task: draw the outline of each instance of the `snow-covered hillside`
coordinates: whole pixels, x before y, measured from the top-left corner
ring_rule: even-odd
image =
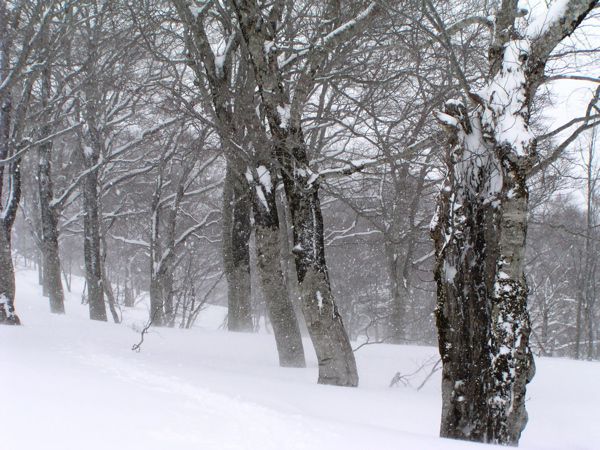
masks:
[[[427,374],[426,370],[415,375],[408,386],[388,387],[395,373],[410,374],[425,362],[436,358],[436,348],[425,347],[378,345],[365,346],[357,352],[361,380],[359,389],[317,386],[316,356],[310,350],[307,369],[279,369],[272,335],[232,334],[219,330],[224,314],[223,308],[211,307],[202,313],[194,330],[154,329],[146,337],[140,353],[131,352],[147,314],[144,305],[124,313],[124,325],[88,321],[86,306],[80,305],[82,283],[74,280],[74,293],[67,296],[66,316],[52,316],[36,282],[37,273],[21,269],[18,273],[17,310],[24,325],[20,327],[0,326],[0,376],[3,388],[0,410],[0,450],[89,450],[268,449],[347,450],[491,448],[469,443],[445,440],[437,438],[440,409],[439,371],[419,392],[416,388]],[[521,449],[600,449],[598,414],[600,410],[600,364],[554,359],[537,359],[537,374],[528,391],[530,421],[521,441]]]

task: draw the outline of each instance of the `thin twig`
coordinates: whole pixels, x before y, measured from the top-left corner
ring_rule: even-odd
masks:
[[[142,330],[140,336],[140,341],[132,346],[131,350],[137,352],[138,354],[141,350],[141,347],[144,341],[145,334],[147,333],[149,329],[152,325],[158,311],[158,308],[156,308],[153,313],[150,319],[143,329]]]

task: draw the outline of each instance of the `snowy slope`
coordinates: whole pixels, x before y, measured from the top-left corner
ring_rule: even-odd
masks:
[[[87,307],[80,305],[81,281],[74,280],[74,294],[67,296],[67,316],[52,316],[48,311],[47,300],[41,296],[34,271],[21,270],[18,274],[17,308],[24,325],[20,327],[0,327],[0,380],[4,389],[0,409],[1,430],[0,450],[85,450],[274,449],[330,449],[460,449],[493,447],[439,439],[437,435],[440,407],[439,371],[419,392],[415,389],[427,373],[421,372],[411,379],[411,386],[387,387],[396,371],[406,375],[437,354],[435,348],[382,345],[365,346],[357,354],[362,386],[357,389],[318,386],[315,382],[317,373],[314,352],[308,355],[309,369],[279,369],[272,336],[227,333],[220,330],[224,309],[214,306],[204,312],[194,330],[165,329],[151,330],[140,353],[130,351],[139,338],[138,330],[147,314],[144,305],[125,313],[125,325],[88,321]],[[521,449],[600,449],[598,414],[600,410],[600,364],[562,360],[537,359],[538,373],[529,390],[530,422],[521,441]]]

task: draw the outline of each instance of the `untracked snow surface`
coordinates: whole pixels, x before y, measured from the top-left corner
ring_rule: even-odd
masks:
[[[80,305],[82,281],[75,279],[72,293],[67,295],[66,316],[52,316],[32,271],[19,270],[17,308],[23,327],[0,327],[0,379],[2,383],[0,450],[90,450],[267,449],[278,450],[295,449],[320,450],[447,449],[492,448],[475,444],[437,438],[440,409],[440,375],[438,371],[420,391],[415,390],[428,373],[423,370],[410,379],[410,386],[388,387],[395,373],[410,374],[426,361],[436,360],[436,348],[427,347],[380,345],[365,346],[356,353],[361,378],[359,389],[318,386],[315,354],[310,350],[307,369],[279,369],[272,335],[227,333],[218,329],[224,318],[223,308],[210,307],[202,313],[194,330],[154,329],[147,335],[140,353],[131,352],[147,314],[144,304],[124,312],[124,325],[88,321],[86,306]],[[530,422],[522,438],[520,449],[600,449],[600,364],[537,358],[537,374],[528,391]]]

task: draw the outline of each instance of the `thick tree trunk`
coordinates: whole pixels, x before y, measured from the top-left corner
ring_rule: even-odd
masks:
[[[246,173],[253,190],[253,207],[255,223],[255,234],[258,271],[269,317],[273,330],[279,355],[280,365],[286,367],[305,367],[304,351],[299,327],[292,303],[290,299],[281,268],[281,246],[278,214],[272,174],[272,168],[268,169],[268,162],[263,165],[259,165],[255,174]]]
[[[249,245],[251,230],[250,218],[251,202],[247,183],[241,169],[232,167],[232,163],[228,161],[227,170],[225,179],[223,205],[223,224],[222,243],[224,268],[228,284],[228,329],[232,331],[249,332],[253,331],[251,302],[250,262]]]
[[[568,0],[551,14],[541,29],[535,23],[521,35],[515,22],[521,13],[516,0],[501,1],[494,22],[494,34],[488,51],[489,75],[485,85],[472,92],[461,72],[463,86],[475,109],[470,113],[460,100],[446,102],[445,111],[436,116],[448,131],[450,150],[447,155],[447,178],[440,195],[438,209],[432,227],[436,256],[437,307],[436,311],[440,353],[443,361],[441,436],[516,446],[527,421],[525,406],[526,385],[532,378],[535,370],[529,344],[530,326],[527,308],[528,289],[524,273],[524,256],[527,226],[528,200],[527,177],[531,175],[536,156],[536,140],[530,129],[530,109],[536,90],[543,79],[545,66],[551,52],[565,37],[569,36],[599,1],[595,0]]]
[[[107,315],[106,306],[104,300],[104,290],[102,284],[101,261],[99,211],[97,191],[98,182],[96,172],[92,171],[85,178],[83,184],[84,231],[84,254],[86,278],[90,319],[95,320],[107,321]]]
[[[15,312],[14,302],[15,298],[15,276],[11,250],[11,237],[12,227],[20,197],[20,168],[18,162],[9,166],[9,175],[5,176],[5,166],[0,166],[0,324],[21,324]],[[0,160],[8,157],[10,152],[12,103],[9,88],[4,95],[0,95]],[[0,82],[6,79],[10,65],[10,44],[8,40],[9,19],[6,5],[4,1],[0,6]],[[9,191],[4,205],[5,184],[6,180]]]
[[[322,216],[319,197],[319,181],[314,179],[307,169],[301,170],[299,166],[308,168],[308,160],[302,130],[289,130],[286,148],[279,151],[278,155],[283,168],[282,175],[293,225],[294,252],[303,312],[308,330],[316,352],[319,364],[319,383],[343,386],[358,386],[358,374],[353,351],[331,290],[325,254]]]
[[[463,106],[452,103],[446,112],[461,122],[459,131],[450,133],[452,149],[448,157],[448,175],[440,196],[438,208],[432,227],[436,253],[435,277],[438,290],[436,314],[439,337],[439,348],[443,363],[441,436],[475,441],[516,445],[527,420],[525,408],[525,389],[534,372],[533,360],[529,347],[530,324],[527,309],[527,287],[523,271],[528,193],[522,171],[507,160],[501,163],[496,156],[503,153],[483,141],[479,116],[469,119]]]
[[[51,144],[46,144],[39,147],[38,152],[38,169],[37,173],[41,220],[41,250],[43,261],[43,266],[44,286],[46,287],[50,304],[50,309],[52,313],[62,314],[65,312],[64,303],[64,294],[61,277],[61,272],[59,251],[58,220],[56,209],[52,207],[53,193],[51,175]]]

